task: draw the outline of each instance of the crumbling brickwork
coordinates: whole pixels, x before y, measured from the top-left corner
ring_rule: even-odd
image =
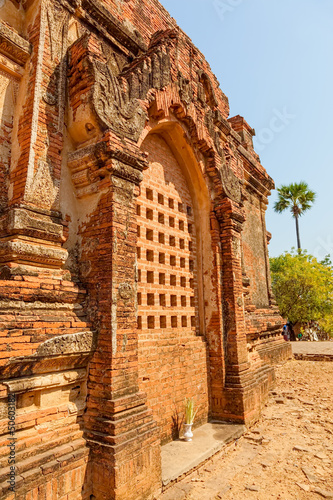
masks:
[[[282,320],[271,293],[265,220],[268,195],[274,186],[252,147],[253,130],[241,116],[229,118],[229,103],[203,56],[157,0],[36,0],[22,1],[4,0],[0,7],[0,481],[0,499],[144,499],[153,497],[161,488],[161,446],[179,435],[184,398],[193,396],[198,408],[196,426],[212,418],[249,424],[256,420],[274,379],[274,363],[284,361],[291,353],[280,334]],[[14,465],[9,463],[10,422],[14,421]]]

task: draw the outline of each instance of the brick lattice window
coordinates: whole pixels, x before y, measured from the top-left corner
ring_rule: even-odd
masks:
[[[187,187],[184,183],[184,178],[180,180],[171,187],[163,182],[163,178],[156,178],[152,177],[144,180],[144,186],[138,199],[137,217],[138,227],[138,246],[141,250],[138,254],[138,266],[141,276],[147,277],[138,283],[138,297],[147,297],[147,300],[138,300],[138,323],[142,330],[154,330],[154,334],[171,328],[172,331],[186,329],[187,332],[198,333],[197,286],[196,259],[196,243],[195,224],[191,199]]]

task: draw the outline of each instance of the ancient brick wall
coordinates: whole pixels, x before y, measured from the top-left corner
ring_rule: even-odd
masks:
[[[89,329],[90,325],[87,321],[82,306],[85,296],[85,290],[79,289],[73,282],[62,279],[56,279],[47,274],[39,276],[35,272],[35,276],[16,276],[11,280],[2,280],[0,295],[1,352],[0,366],[5,366],[10,358],[21,356],[28,356],[34,354],[40,343],[57,336],[78,333],[85,329]]]
[[[82,306],[86,294],[73,283],[46,273],[30,275],[15,275],[9,279],[1,281],[0,300],[0,356],[1,360],[0,407],[1,422],[0,435],[1,498],[12,498],[8,480],[10,469],[8,458],[8,445],[12,440],[8,425],[8,399],[10,394],[15,394],[15,488],[22,499],[37,498],[60,498],[66,494],[76,494],[78,498],[89,498],[88,451],[83,438],[83,415],[86,407],[87,361],[91,347],[92,339]],[[73,351],[80,353],[81,345],[86,353],[73,356]],[[71,344],[75,338],[76,348]]]
[[[281,319],[270,288],[265,220],[266,201],[274,185],[252,147],[253,130],[240,115],[229,119],[229,104],[206,60],[157,0],[64,0],[16,2],[5,0],[0,6],[0,429],[0,498],[45,499],[144,499],[153,497],[161,488],[161,445],[179,434],[185,397],[193,397],[198,408],[196,426],[210,418],[249,423],[255,421],[274,381],[274,364],[290,356],[290,347],[280,338]],[[15,493],[10,490],[8,408],[15,399]]]

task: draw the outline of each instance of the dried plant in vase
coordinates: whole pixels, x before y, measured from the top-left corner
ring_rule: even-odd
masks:
[[[184,438],[186,442],[192,441],[193,434],[192,431],[192,427],[197,411],[197,409],[195,409],[195,404],[193,398],[186,398],[185,401],[185,410],[184,431]]]

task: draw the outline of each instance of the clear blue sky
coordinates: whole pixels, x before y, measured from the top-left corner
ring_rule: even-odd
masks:
[[[218,79],[224,93],[228,96],[230,105],[230,116],[241,114],[256,131],[255,146],[265,168],[275,181],[277,186],[303,180],[317,193],[317,200],[313,208],[300,219],[301,246],[319,259],[330,253],[333,258],[333,213],[332,200],[333,164],[333,66],[332,62],[333,46],[333,0],[161,0],[163,5],[206,57]],[[269,250],[272,257],[296,246],[295,225],[290,213],[275,214],[272,208],[278,192],[273,191],[267,213],[267,228],[273,235]],[[274,120],[280,113],[284,116],[283,120]]]

